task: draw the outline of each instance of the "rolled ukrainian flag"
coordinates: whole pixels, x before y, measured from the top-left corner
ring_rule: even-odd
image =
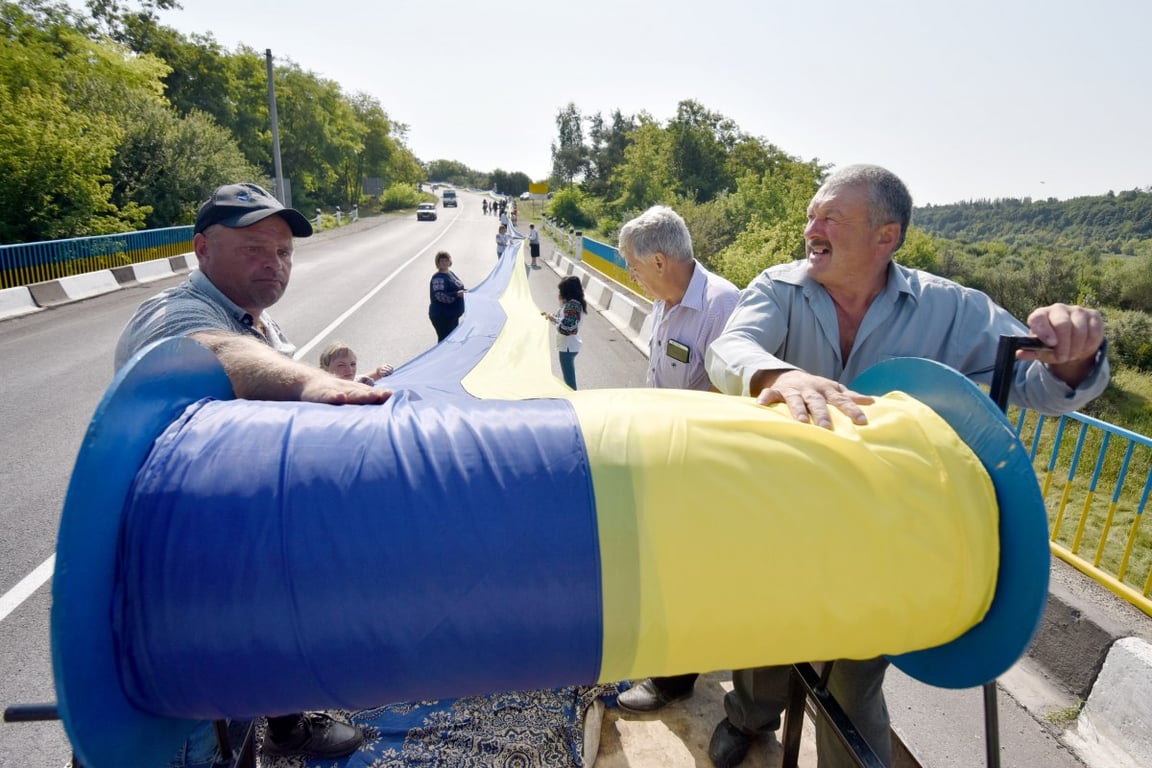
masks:
[[[199,720],[326,708],[359,709],[393,702],[830,658],[867,658],[883,654],[923,681],[953,687],[980,685],[1004,671],[1024,652],[1038,622],[1047,590],[1046,519],[1031,464],[1006,421],[982,392],[950,369],[920,359],[895,361],[865,373],[853,388],[880,395],[863,427],[839,417],[830,431],[795,422],[785,410],[719,394],[668,390],[569,390],[551,376],[549,338],[516,259],[505,259],[469,299],[469,313],[449,338],[388,378],[395,395],[382,406],[344,406],[236,400],[214,356],[188,339],[166,340],[143,351],[119,374],[95,414],[75,469],[60,528],[53,610],[53,650],[61,716],[77,751],[88,766],[161,765]]]

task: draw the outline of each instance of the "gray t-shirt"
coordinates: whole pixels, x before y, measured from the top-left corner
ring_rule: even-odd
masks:
[[[265,330],[262,334],[257,328],[257,322],[251,315],[228,299],[201,271],[195,269],[184,283],[166,290],[147,300],[140,305],[122,332],[115,349],[115,370],[119,370],[136,353],[151,343],[164,338],[188,336],[202,331],[222,331],[253,336],[285,355],[291,355],[297,348],[287,340],[281,330],[265,311],[258,320]]]

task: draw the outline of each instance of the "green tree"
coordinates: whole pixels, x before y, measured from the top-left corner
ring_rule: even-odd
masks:
[[[598,112],[590,121],[589,139],[591,144],[589,151],[584,187],[587,192],[606,200],[611,200],[618,196],[619,190],[613,187],[612,180],[614,172],[625,160],[624,152],[631,140],[630,135],[637,125],[633,117],[625,117],[618,108],[611,114],[611,123],[607,123]]]
[[[556,119],[558,138],[551,148],[553,167],[552,175],[561,185],[570,185],[584,172],[587,156],[587,149],[584,144],[581,113],[574,103],[570,103],[558,112]]]
[[[350,158],[345,158],[339,171],[340,179],[344,186],[345,198],[351,201],[359,200],[363,187],[364,180],[369,177],[381,178],[386,186],[391,184],[415,181],[420,178],[396,178],[393,162],[399,150],[397,143],[392,134],[393,124],[377,99],[361,92],[352,98],[351,105],[361,129],[362,151]]]
[[[766,268],[776,264],[787,263],[803,256],[803,243],[802,230],[797,230],[794,225],[784,219],[767,222],[756,218],[737,237],[734,243],[719,253],[714,260],[715,268],[738,287],[745,287]]]
[[[671,166],[670,170],[675,191],[684,197],[706,202],[716,197],[720,192],[734,187],[734,181],[727,167],[728,154],[736,145],[739,133],[734,123],[720,114],[708,110],[694,100],[684,100],[678,105],[677,114],[668,124]]]
[[[394,151],[389,160],[387,168],[387,178],[393,179],[397,183],[406,183],[413,184],[425,178],[424,170],[415,156],[405,144],[401,143],[398,136]],[[481,186],[479,183],[471,186]]]
[[[518,196],[527,191],[532,179],[522,172],[507,172],[501,169],[496,169],[490,175],[492,186],[502,194],[514,196]]]
[[[578,187],[570,187],[555,193],[548,207],[548,215],[578,229],[586,230],[596,226],[596,220],[589,207],[589,201]]]
[[[219,185],[245,179],[268,184],[261,170],[248,163],[228,132],[222,128],[206,113],[194,111],[183,117],[162,105],[145,104],[135,111],[111,166],[111,177],[114,181],[113,202],[122,207],[134,203],[152,208],[145,223],[150,228],[166,227],[193,223],[197,206]]]
[[[444,159],[432,160],[427,165],[427,179],[436,182],[445,182],[457,185],[465,185],[470,177],[477,172],[458,161]]]
[[[936,273],[939,268],[938,249],[936,239],[913,225],[907,233],[904,243],[895,255],[895,260],[904,266]]]
[[[94,24],[95,31],[121,44],[128,44],[133,36],[141,28],[158,28],[157,10],[169,10],[181,7],[178,0],[139,0],[135,5],[121,0],[86,0],[86,6]]]
[[[638,126],[631,134],[631,139],[624,151],[624,161],[614,170],[611,182],[614,188],[619,189],[619,197],[612,202],[612,207],[623,216],[633,213],[637,213],[658,202],[670,199],[672,184],[670,169],[672,149],[668,134],[650,115],[643,113],[638,116]]]
[[[125,132],[124,119],[140,104],[162,104],[160,78],[165,70],[162,62],[150,56],[133,56],[118,45],[90,40],[78,31],[69,13],[28,3],[29,10],[13,4],[0,5],[0,82],[3,92],[1,104],[4,138],[0,142],[0,165],[3,169],[5,205],[0,214],[0,231],[5,242],[34,240],[122,231],[140,226],[147,211],[134,202],[118,207],[112,201],[109,167]]]
[[[136,207],[121,213],[109,200],[111,192],[107,170],[120,135],[120,128],[110,117],[73,111],[67,104],[64,94],[46,87],[39,92],[25,90],[12,94],[7,85],[0,81],[0,174],[4,181],[0,186],[0,243],[16,243],[109,233],[128,230],[143,217]]]

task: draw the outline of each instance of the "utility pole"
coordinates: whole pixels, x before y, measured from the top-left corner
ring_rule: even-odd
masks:
[[[274,76],[271,49],[266,49],[266,64],[272,137],[273,141],[273,152],[275,179],[275,197],[284,205],[290,207],[292,202],[287,199],[282,169],[280,143],[279,138],[277,109],[274,86]]]

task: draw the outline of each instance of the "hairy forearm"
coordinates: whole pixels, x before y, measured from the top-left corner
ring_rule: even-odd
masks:
[[[192,338],[208,347],[216,356],[229,377],[237,397],[247,399],[292,401],[301,399],[305,385],[321,371],[286,357],[256,339],[235,334],[211,332],[195,333]]]

